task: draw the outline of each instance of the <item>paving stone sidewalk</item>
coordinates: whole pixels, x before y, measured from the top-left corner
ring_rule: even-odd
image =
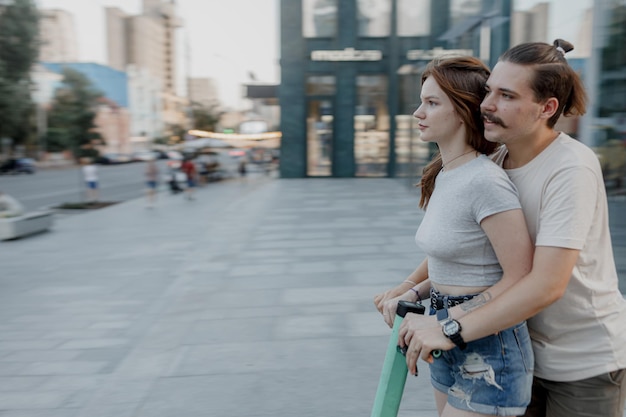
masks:
[[[52,232],[0,244],[0,417],[159,417],[364,416],[370,413],[390,332],[372,306],[373,295],[405,278],[421,258],[412,238],[421,218],[416,197],[400,179],[264,180],[219,182],[199,190],[195,201],[164,194],[152,210],[140,199],[92,212],[58,218]],[[436,416],[426,366],[421,367],[422,377],[408,380],[400,416]]]
[[[58,217],[52,232],[0,244],[0,417],[216,417],[369,416],[390,332],[372,305],[372,296],[404,279],[423,257],[412,240],[422,216],[416,194],[400,179],[351,179],[282,180],[256,179],[216,183],[200,189],[194,201],[162,193],[155,208],[146,208],[143,198],[88,213]],[[435,417],[436,411],[426,365],[420,364],[420,377],[408,379],[399,416]]]

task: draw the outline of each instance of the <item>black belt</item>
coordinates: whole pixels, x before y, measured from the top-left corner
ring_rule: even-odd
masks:
[[[461,304],[474,298],[477,294],[459,296],[443,295],[436,291],[435,289],[431,288],[430,293],[430,300],[431,304],[436,310],[440,310],[446,308],[450,308]]]

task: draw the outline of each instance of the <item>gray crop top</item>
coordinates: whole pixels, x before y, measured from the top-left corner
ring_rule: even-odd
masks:
[[[497,213],[521,208],[516,188],[502,169],[485,156],[481,156],[453,170],[440,172],[437,177],[435,189],[431,197],[425,214],[415,236],[416,244],[427,254],[429,278],[436,284],[463,286],[491,286],[502,278],[502,270],[491,244],[480,224],[483,219]]]

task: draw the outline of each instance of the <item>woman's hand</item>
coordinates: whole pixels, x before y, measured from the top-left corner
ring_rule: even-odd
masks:
[[[394,298],[402,296],[404,294],[411,288],[415,285],[406,281],[397,286],[382,293],[378,294],[374,297],[374,303],[378,311],[382,314],[384,314],[384,310],[385,302]]]
[[[383,302],[383,309],[382,314],[385,322],[391,329],[393,326],[396,314],[398,302],[402,300],[414,302],[416,298],[416,294],[412,291],[408,291],[403,294],[397,297],[389,299]]]

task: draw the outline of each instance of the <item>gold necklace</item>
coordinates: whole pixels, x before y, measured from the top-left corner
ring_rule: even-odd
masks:
[[[472,152],[476,152],[474,151],[476,150],[472,149],[468,151],[464,153],[463,153],[452,159],[445,164],[443,164],[443,158],[442,161],[442,166],[441,170],[444,170],[446,166],[450,166],[448,165],[457,159]]]

